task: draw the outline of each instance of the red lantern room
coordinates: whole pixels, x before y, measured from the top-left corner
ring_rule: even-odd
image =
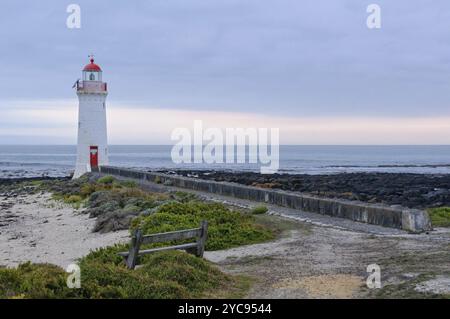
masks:
[[[107,84],[102,81],[102,70],[99,65],[95,64],[93,55],[90,55],[90,63],[85,66],[82,71],[82,80],[80,81],[78,80],[74,85],[79,93],[91,93],[100,92],[107,93]]]
[[[95,64],[93,56],[91,54],[90,59],[90,63],[85,66],[83,70],[83,81],[102,81],[102,71],[99,65]]]

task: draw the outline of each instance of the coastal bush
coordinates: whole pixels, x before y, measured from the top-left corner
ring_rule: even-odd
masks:
[[[4,268],[0,269],[0,298],[64,298],[75,297],[73,290],[69,289],[66,284],[67,273],[60,267],[50,264],[33,264],[28,262],[24,264],[19,265],[18,268]]]
[[[206,246],[206,250],[220,250],[247,244],[251,244],[266,241],[274,238],[273,232],[267,228],[257,224],[252,216],[228,209],[225,205],[218,203],[208,203],[196,201],[191,201],[184,203],[174,201],[161,205],[156,212],[148,216],[141,216],[134,219],[131,226],[132,230],[139,228],[146,234],[158,233],[193,228],[197,228],[202,220],[208,220],[208,238]]]
[[[78,195],[70,195],[64,198],[64,202],[70,204],[74,204],[78,203],[82,201],[82,197]]]
[[[182,203],[186,203],[190,201],[196,200],[198,199],[196,195],[192,193],[186,192],[178,191],[172,194],[172,195],[174,199]]]
[[[431,220],[432,226],[437,227],[450,227],[450,207],[441,207],[437,208],[429,209],[428,212]]]
[[[117,258],[117,252],[128,249],[122,245],[118,245],[102,249],[98,249],[80,260],[80,265],[85,291],[82,292],[83,297],[96,298],[174,298],[195,298],[202,297],[205,293],[220,287],[231,286],[235,284],[233,278],[221,272],[208,261],[183,252],[175,251],[163,252],[146,255],[139,268],[132,270],[126,268],[121,257]]]
[[[97,217],[96,225],[94,227],[94,231],[105,232],[120,230],[129,228],[130,222],[135,216],[142,214],[147,214],[154,208],[168,200],[169,196],[165,194],[159,194],[149,193],[137,188],[120,187],[122,188],[114,188],[107,190],[103,190],[97,191],[91,194],[87,203],[88,208],[84,211],[92,217]]]
[[[130,188],[134,188],[138,187],[138,184],[134,181],[126,180],[124,181],[120,181],[119,184],[124,187]]]
[[[81,289],[69,289],[66,284],[68,273],[58,266],[47,264],[23,264],[16,268],[0,268],[0,298],[144,298],[148,299],[199,298],[210,295],[212,291],[234,289],[239,286],[238,280],[221,272],[209,262],[183,252],[176,251],[157,253],[148,256],[145,264],[135,270],[128,270],[123,263],[117,261],[117,251],[125,248],[118,245],[93,252],[80,260],[81,278]]]
[[[97,180],[97,183],[102,184],[112,184],[115,180],[115,178],[114,177],[110,175],[107,175],[102,177]]]
[[[267,213],[268,209],[266,206],[260,205],[262,206],[257,206],[252,209],[251,212],[251,213],[256,215],[260,214],[264,214]]]

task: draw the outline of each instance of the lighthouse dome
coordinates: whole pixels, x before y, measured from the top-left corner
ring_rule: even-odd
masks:
[[[99,65],[95,64],[93,58],[91,58],[90,61],[90,63],[86,65],[83,69],[83,71],[100,72],[102,71]]]

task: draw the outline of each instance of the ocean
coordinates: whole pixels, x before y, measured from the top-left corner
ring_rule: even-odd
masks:
[[[302,174],[330,174],[344,172],[393,172],[435,174],[450,174],[450,146],[287,146],[280,146],[280,166],[279,173]],[[73,171],[76,157],[76,145],[0,145],[0,178],[48,176],[67,176]],[[172,146],[168,145],[111,145],[109,149],[110,165],[134,168],[157,169],[207,169],[241,171],[259,171],[260,166],[255,164],[174,164],[171,159],[171,152]]]

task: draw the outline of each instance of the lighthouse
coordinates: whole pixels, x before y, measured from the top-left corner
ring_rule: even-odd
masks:
[[[106,111],[107,83],[102,81],[102,70],[99,65],[94,63],[94,58],[91,54],[90,59],[90,63],[85,66],[82,71],[82,80],[78,80],[75,85],[79,102],[78,125],[77,153],[76,166],[73,178],[77,178],[86,173],[98,169],[99,166],[108,164],[107,128],[106,119]]]

